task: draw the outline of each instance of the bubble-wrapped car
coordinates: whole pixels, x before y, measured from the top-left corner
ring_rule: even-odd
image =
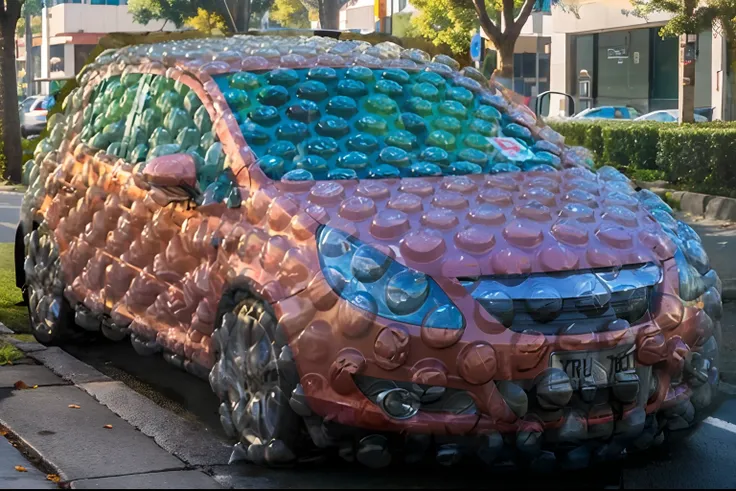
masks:
[[[257,463],[285,464],[330,451],[372,467],[434,459],[445,465],[468,459],[488,464],[510,460],[532,469],[579,468],[651,447],[692,428],[706,416],[718,379],[722,285],[693,229],[677,219],[667,204],[608,166],[595,170],[588,151],[570,147],[500,86],[450,58],[396,45],[319,37],[237,36],[229,38],[186,40],[106,51],[84,70],[24,170],[29,186],[23,204],[16,256],[24,262],[18,281],[27,299],[33,332],[40,343],[53,344],[99,335],[118,341],[128,337],[139,354],[162,353],[166,360],[208,381],[220,399],[219,419],[242,455]]]

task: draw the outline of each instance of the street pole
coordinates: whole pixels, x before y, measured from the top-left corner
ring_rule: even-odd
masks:
[[[538,97],[540,90],[540,82],[539,78],[540,66],[540,46],[542,50],[543,48],[541,45],[541,35],[537,33],[536,40],[536,45],[535,68],[535,86],[536,92],[535,97]]]
[[[689,38],[694,35],[685,34],[680,36],[679,73],[679,78],[678,105],[679,109],[678,120],[680,124],[685,123],[690,123],[694,121],[695,72],[694,45]]]
[[[29,12],[25,14],[25,38],[26,60],[26,81],[27,85],[26,96],[31,96],[35,94],[34,69],[34,62],[32,54],[33,44],[33,40],[31,24],[32,18]]]
[[[50,49],[49,45],[50,41],[49,37],[49,12],[47,0],[44,0],[42,7],[42,31],[41,54],[40,53],[41,61],[41,78],[48,80],[50,77],[50,66],[49,53]],[[41,95],[48,95],[50,91],[49,89],[50,83],[47,81],[42,82]]]

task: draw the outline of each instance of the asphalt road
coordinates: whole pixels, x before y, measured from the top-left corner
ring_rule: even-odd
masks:
[[[719,394],[716,411],[694,435],[671,452],[657,452],[641,456],[631,457],[615,467],[598,468],[591,472],[549,476],[541,478],[510,472],[455,468],[393,468],[380,472],[370,471],[356,465],[341,463],[329,463],[296,470],[271,470],[244,464],[218,467],[210,470],[222,484],[237,488],[399,488],[448,488],[531,487],[601,488],[620,485],[628,489],[653,488],[736,488],[736,392]],[[137,355],[128,342],[79,347],[64,347],[68,352],[109,376],[124,383],[168,409],[193,422],[207,428],[222,439],[226,438],[220,427],[217,411],[218,402],[208,384],[174,368],[159,357],[144,358]],[[714,263],[722,262],[733,268],[733,251],[736,247],[736,231],[732,229],[727,232],[719,225],[708,231],[703,223],[697,225],[698,232],[705,235],[720,235],[719,239],[704,240]],[[22,197],[20,193],[0,192],[0,242],[13,242]],[[725,303],[724,332],[736,332],[736,302]],[[197,445],[196,440],[181,445]]]
[[[20,215],[20,208],[22,201],[23,194],[18,192],[0,191],[0,242],[14,242],[16,229]]]

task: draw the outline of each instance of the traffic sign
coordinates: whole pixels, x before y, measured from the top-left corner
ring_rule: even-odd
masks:
[[[483,45],[482,39],[480,33],[476,33],[471,40],[470,51],[470,55],[473,61],[480,61],[482,53],[482,43]]]

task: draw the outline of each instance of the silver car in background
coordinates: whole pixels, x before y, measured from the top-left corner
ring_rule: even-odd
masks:
[[[24,138],[40,134],[46,127],[48,111],[53,107],[54,102],[54,98],[51,96],[36,95],[27,98],[20,103],[20,111],[21,133]]]
[[[635,121],[645,121],[668,122],[677,122],[679,113],[678,109],[674,109],[670,110],[661,110],[650,112],[635,119]],[[709,121],[709,119],[699,114],[694,114],[694,121],[697,123]]]

